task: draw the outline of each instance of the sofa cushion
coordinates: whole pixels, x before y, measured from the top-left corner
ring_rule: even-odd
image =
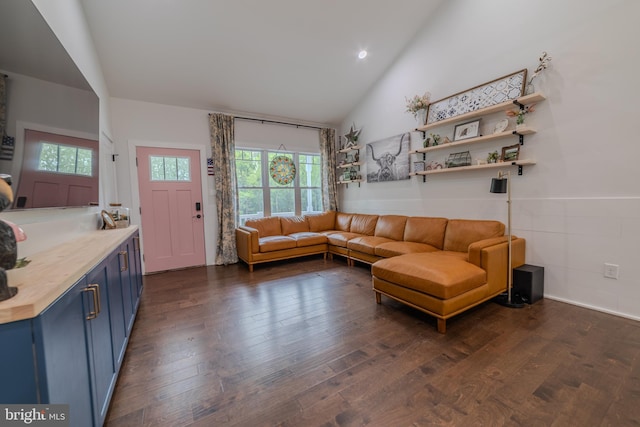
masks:
[[[409,242],[414,242],[427,244],[438,249],[442,249],[444,240],[446,226],[448,221],[446,218],[432,217],[409,217],[407,219],[404,231],[404,238],[399,240],[403,240]]]
[[[356,233],[364,235],[373,236],[375,232],[376,226],[377,221],[379,216],[377,215],[357,214],[353,214],[349,231],[353,233]]]
[[[309,214],[305,216],[309,225],[309,231],[314,232],[318,232],[328,230],[335,230],[335,225],[336,211],[327,211],[320,214]]]
[[[377,245],[389,242],[392,242],[392,240],[384,237],[372,236],[363,236],[361,237],[356,237],[352,239],[347,242],[347,248],[351,250],[373,255],[375,255],[375,249]]]
[[[433,252],[438,250],[438,249],[430,245],[424,243],[410,242],[398,242],[394,241],[377,245],[375,249],[375,255],[386,258],[411,253]]]
[[[486,271],[470,263],[453,256],[442,256],[437,251],[433,253],[424,253],[408,254],[376,261],[372,266],[372,272],[373,276],[398,285],[442,299],[449,299],[486,284]]]
[[[280,219],[282,231],[282,235],[289,235],[294,233],[305,232],[309,232],[309,226],[307,221],[305,217],[299,216],[294,216],[292,217],[281,217]]]
[[[288,237],[295,239],[297,247],[310,246],[320,244],[326,244],[328,240],[324,234],[312,232],[301,232],[295,233],[289,235]]]
[[[375,229],[374,236],[384,237],[392,240],[399,241],[403,240],[405,225],[407,218],[406,216],[394,215],[383,215],[378,218]]]
[[[352,220],[353,214],[351,214],[338,212],[336,213],[335,224],[335,229],[339,231],[350,231],[350,225]]]
[[[294,248],[296,247],[296,240],[288,236],[274,236],[260,237],[259,242],[260,252],[262,253],[267,252],[278,251],[278,250]]]
[[[354,233],[341,231],[339,232],[335,232],[327,235],[328,240],[329,244],[346,248],[347,247],[347,243],[349,240],[362,236],[359,234]]]
[[[247,220],[245,224],[246,226],[251,227],[257,229],[260,237],[275,236],[282,235],[282,232],[280,218],[281,217],[273,216],[271,217],[267,217]]]
[[[469,245],[478,241],[495,237],[499,237],[504,235],[505,228],[504,224],[498,221],[488,220],[473,220],[453,219],[448,221],[445,234],[443,249],[451,251],[468,252]]]

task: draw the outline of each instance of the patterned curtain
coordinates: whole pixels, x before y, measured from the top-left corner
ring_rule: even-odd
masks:
[[[213,158],[215,178],[216,201],[218,220],[218,226],[215,265],[226,265],[238,262],[235,235],[235,229],[238,222],[238,211],[237,186],[235,162],[234,121],[234,116],[216,113],[210,115],[209,121],[211,145]]]
[[[0,73],[0,142],[5,135],[6,129],[6,75]]]
[[[324,210],[338,210],[337,184],[336,175],[336,156],[335,129],[324,128],[320,130],[320,150],[322,169],[322,188],[323,206]]]

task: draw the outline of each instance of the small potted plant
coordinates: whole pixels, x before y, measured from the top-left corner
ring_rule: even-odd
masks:
[[[488,163],[497,163],[497,161],[499,157],[498,151],[496,151],[488,153],[487,162]]]
[[[432,133],[430,134],[432,141],[433,141],[432,146],[438,146],[440,142],[441,138],[442,137],[438,134],[434,134]]]
[[[535,104],[530,104],[532,105],[525,106],[519,109],[506,111],[506,115],[509,117],[516,117],[516,130],[524,125],[525,115],[531,112],[535,111]]]

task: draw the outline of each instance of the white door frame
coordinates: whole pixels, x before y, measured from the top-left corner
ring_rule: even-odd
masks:
[[[209,196],[209,186],[207,182],[207,169],[206,165],[207,153],[206,148],[201,145],[152,141],[136,140],[128,140],[129,164],[131,191],[133,205],[130,212],[133,222],[137,224],[142,228],[140,210],[140,199],[138,173],[136,163],[136,147],[151,147],[177,149],[196,150],[200,152],[200,163],[202,198],[202,206],[204,221],[205,259],[206,265],[212,265],[215,263],[216,241],[215,213],[215,204],[211,209],[208,202]],[[142,247],[144,249],[144,244],[141,231],[140,235]],[[146,269],[143,261],[143,263],[143,275]]]

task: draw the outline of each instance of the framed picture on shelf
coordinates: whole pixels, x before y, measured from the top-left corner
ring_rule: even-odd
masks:
[[[414,173],[419,172],[425,171],[426,166],[424,161],[417,161],[413,163],[413,165]]]
[[[505,162],[514,161],[518,160],[519,158],[519,153],[520,147],[519,143],[514,145],[505,147],[502,148],[501,160]]]
[[[343,175],[343,181],[350,181],[351,179],[351,174],[349,169],[348,168],[344,170]]]
[[[347,154],[345,158],[345,163],[348,164],[352,163],[354,162],[354,158],[352,154]]]
[[[480,119],[461,124],[455,126],[454,131],[454,141],[464,140],[465,139],[477,137],[479,136],[479,129]]]

